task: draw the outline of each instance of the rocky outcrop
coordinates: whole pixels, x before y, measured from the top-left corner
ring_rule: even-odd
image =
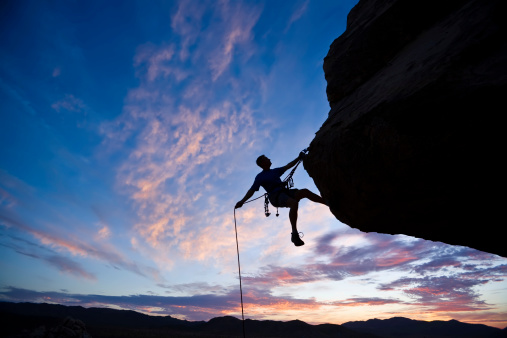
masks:
[[[316,134],[304,165],[338,220],[361,231],[408,235],[449,244],[466,246],[507,257],[507,246],[502,236],[504,179],[503,117],[506,113],[507,75],[507,52],[506,25],[500,0],[410,0],[361,0],[349,13],[346,31],[333,42],[324,61],[324,70],[327,83],[327,94],[331,109],[327,120]]]

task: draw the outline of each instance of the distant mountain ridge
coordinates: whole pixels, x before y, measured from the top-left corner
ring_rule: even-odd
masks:
[[[481,324],[475,324],[463,323],[456,320],[442,321],[432,321],[430,322],[414,320],[402,317],[394,317],[392,318],[383,320],[377,319],[372,319],[365,321],[355,321],[342,324],[342,326],[360,332],[369,333],[373,333],[382,337],[410,337],[412,338],[425,337],[507,337],[507,327],[503,330]]]
[[[183,326],[193,326],[205,323],[203,322],[193,322],[177,319],[170,316],[151,316],[130,310],[118,310],[107,308],[86,308],[79,306],[67,306],[55,304],[39,303],[18,303],[0,302],[0,313],[5,312],[18,315],[33,316],[46,316],[62,318],[69,316],[81,320],[87,324],[98,326],[146,327]]]
[[[150,336],[163,337],[242,337],[242,320],[230,316],[218,317],[207,321],[191,321],[181,320],[168,316],[151,316],[128,310],[117,310],[105,308],[86,308],[79,306],[66,306],[53,304],[17,303],[0,302],[0,336],[17,338],[22,330],[29,331],[41,326],[54,326],[68,316],[84,322],[88,331],[93,338],[110,337],[146,337]],[[507,331],[483,325],[462,323],[455,320],[426,322],[396,317],[384,320],[375,319],[364,321],[349,322],[341,325],[333,324],[312,325],[296,320],[286,322],[265,320],[245,320],[246,335],[250,338],[257,337],[304,337],[321,338],[331,337],[354,338],[416,338],[423,337],[444,338],[463,337],[486,338],[507,337]]]

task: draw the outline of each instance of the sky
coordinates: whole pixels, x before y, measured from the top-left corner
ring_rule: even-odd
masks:
[[[194,0],[170,1],[21,1],[1,1],[0,19],[0,300],[129,309],[152,315],[167,315],[186,320],[204,320],[227,315],[241,318],[233,207],[245,194],[259,170],[254,161],[261,153],[269,157],[275,167],[286,165],[308,146],[329,112],[322,66],[330,45],[346,28],[346,16],[357,1],[298,0],[294,1],[216,1]],[[343,322],[400,316],[420,320],[456,320],[503,328],[507,326],[507,259],[473,249],[405,236],[361,232],[337,221],[326,206],[304,200],[300,202],[298,226],[306,245],[296,248],[291,242],[287,208],[265,218],[262,198],[236,210],[245,318],[288,321],[298,319],[313,324]],[[296,187],[319,191],[301,165],[293,176]]]

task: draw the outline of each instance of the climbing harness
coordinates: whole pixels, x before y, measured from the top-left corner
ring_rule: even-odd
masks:
[[[243,303],[241,274],[240,263],[239,247],[238,238],[237,225],[235,213],[236,208],[234,208],[234,222],[236,242],[237,252],[238,269],[238,273],[240,285],[240,295],[241,305],[242,321],[243,337],[246,338],[245,331],[244,308]],[[292,177],[296,169],[303,159],[301,157],[292,170],[282,182],[282,186],[287,189],[294,187],[294,185]],[[265,197],[264,205],[265,213],[266,217],[270,216],[269,209],[269,195],[270,194],[266,193],[262,195],[253,199],[249,200],[243,203],[245,204],[256,200]],[[308,151],[307,148],[302,151],[305,155]],[[278,206],[276,216],[279,217]],[[302,232],[299,233],[304,236]]]
[[[289,174],[283,180],[281,185],[283,189],[290,189],[290,188],[294,187],[293,176],[298,166],[302,161],[302,157],[295,165]],[[265,199],[264,206],[265,211],[265,215],[266,217],[270,216],[269,209],[269,195],[270,194],[266,193],[264,195]],[[306,154],[308,151],[308,147],[301,152],[302,153]],[[277,210],[276,215],[278,218],[279,214],[278,211],[278,207],[276,207]],[[250,201],[245,202],[246,203]],[[254,200],[249,200],[252,201]]]

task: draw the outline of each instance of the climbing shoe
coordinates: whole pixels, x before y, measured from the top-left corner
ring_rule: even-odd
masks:
[[[294,244],[296,246],[301,246],[305,244],[301,239],[298,233],[292,233],[291,236],[291,240]]]

